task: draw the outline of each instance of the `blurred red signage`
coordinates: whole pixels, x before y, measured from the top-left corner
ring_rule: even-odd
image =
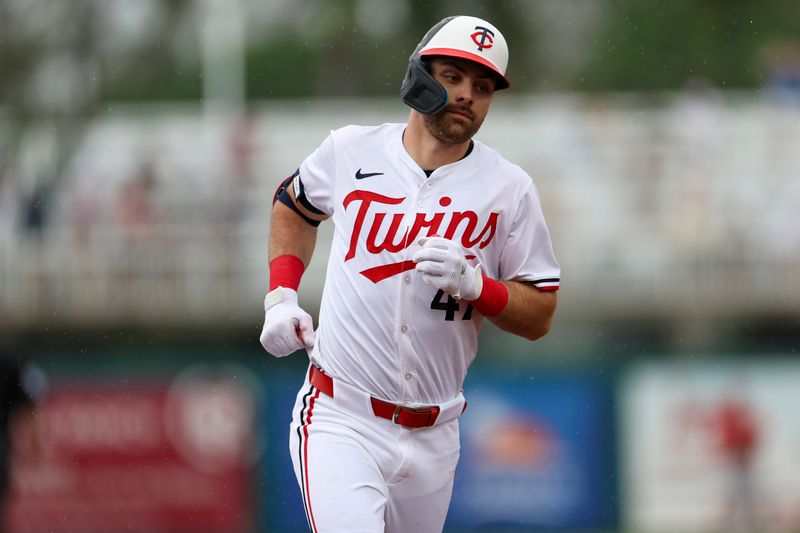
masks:
[[[7,517],[10,532],[86,533],[196,531],[205,533],[247,531],[252,524],[251,498],[248,474],[254,447],[252,435],[255,402],[250,391],[231,379],[209,380],[183,379],[169,384],[120,389],[106,386],[56,387],[46,401],[42,414],[44,444],[41,456],[15,463],[12,481],[12,495]]]

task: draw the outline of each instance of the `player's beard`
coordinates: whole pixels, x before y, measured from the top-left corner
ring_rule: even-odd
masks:
[[[431,115],[424,115],[423,119],[427,128],[432,135],[441,141],[453,144],[460,144],[465,142],[472,138],[479,129],[482,124],[483,118],[478,118],[470,108],[464,106],[454,105],[447,105],[443,110]],[[460,119],[449,113],[450,110],[457,110],[469,116],[470,120],[464,119]]]

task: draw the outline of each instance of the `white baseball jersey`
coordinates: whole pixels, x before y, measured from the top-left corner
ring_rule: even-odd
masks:
[[[357,386],[372,395],[395,403],[438,404],[456,398],[477,350],[477,339],[484,318],[466,302],[454,300],[426,283],[416,272],[411,257],[420,247],[416,242],[423,236],[438,235],[461,243],[472,262],[480,263],[486,276],[501,280],[529,281],[541,290],[557,290],[561,273],[554,254],[536,188],[527,173],[478,141],[465,158],[435,170],[428,178],[401,143],[405,124],[385,124],[373,127],[349,126],[331,132],[319,148],[302,163],[294,184],[316,208],[333,218],[335,230],[320,310],[319,325],[311,359],[332,376]]]

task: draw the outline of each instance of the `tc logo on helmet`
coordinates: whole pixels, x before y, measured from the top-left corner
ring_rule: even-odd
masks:
[[[482,51],[485,49],[490,49],[493,45],[494,37],[494,33],[489,29],[485,27],[481,26],[476,26],[475,29],[481,31],[477,31],[471,34],[471,38],[478,47],[478,51]]]

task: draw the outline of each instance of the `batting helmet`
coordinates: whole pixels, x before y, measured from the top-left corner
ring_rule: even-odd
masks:
[[[457,57],[474,61],[492,70],[496,76],[496,90],[508,88],[509,82],[505,76],[508,60],[508,47],[505,39],[498,29],[486,21],[479,18],[468,16],[451,16],[440,21],[427,32],[409,58],[409,65],[401,87],[401,97],[406,104],[423,114],[433,114],[443,108],[447,101],[447,91],[430,73],[423,57],[435,55]]]

